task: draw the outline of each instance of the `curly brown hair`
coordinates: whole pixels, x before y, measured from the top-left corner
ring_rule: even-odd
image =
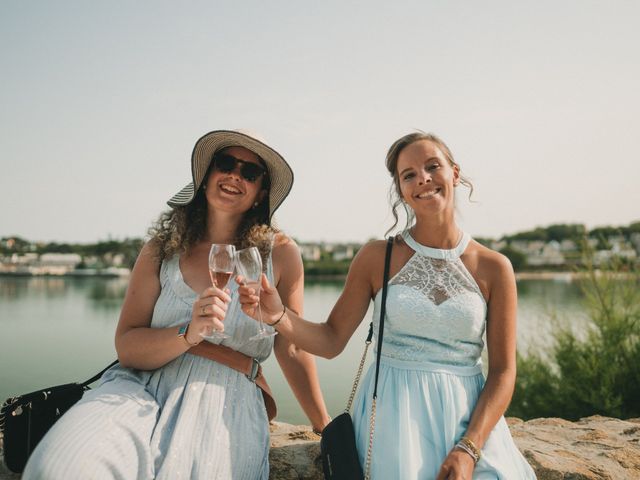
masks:
[[[174,207],[167,211],[163,212],[148,230],[151,245],[154,247],[157,258],[161,261],[171,258],[176,254],[188,253],[191,248],[205,238],[207,221],[207,203],[203,187],[206,183],[212,167],[210,166],[192,202],[184,206]],[[280,231],[271,225],[268,199],[246,212],[242,221],[239,226],[233,244],[239,249],[255,246],[259,249],[263,262],[263,269],[267,265],[266,261],[269,256],[274,235]],[[267,172],[262,178],[262,188],[268,192],[270,187],[270,180]]]

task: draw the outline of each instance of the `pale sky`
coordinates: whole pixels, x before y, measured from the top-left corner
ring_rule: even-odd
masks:
[[[0,9],[0,236],[19,235],[32,240],[81,242],[142,236],[170,197],[190,180],[190,155],[196,139],[210,130],[243,128],[258,132],[289,161],[296,175],[293,191],[276,216],[280,227],[299,240],[359,241],[382,236],[391,223],[387,198],[390,181],[384,166],[384,154],[395,139],[417,128],[439,134],[451,148],[464,173],[476,184],[475,203],[468,203],[464,189],[459,192],[460,224],[473,236],[496,236],[555,223],[585,223],[588,227],[626,224],[640,219],[638,184],[640,177],[640,2],[632,1],[418,1],[414,2],[196,1],[2,1]]]

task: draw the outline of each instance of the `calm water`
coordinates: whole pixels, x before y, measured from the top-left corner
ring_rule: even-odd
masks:
[[[127,279],[76,278],[22,278],[0,277],[0,401],[13,394],[22,393],[61,383],[85,380],[115,359],[113,339],[120,308],[127,284]],[[581,293],[578,286],[568,281],[528,280],[519,282],[519,314],[518,345],[520,350],[548,345],[551,325],[555,321],[580,329],[586,319],[581,303]],[[330,413],[334,416],[344,408],[362,351],[372,311],[372,307],[343,353],[334,360],[317,359],[320,380]],[[306,423],[306,419],[297,404],[273,356],[265,363],[265,373],[277,399],[279,410],[278,420],[293,423]],[[308,283],[305,290],[305,312],[307,318],[318,321],[326,318],[339,294],[342,285],[338,283]]]

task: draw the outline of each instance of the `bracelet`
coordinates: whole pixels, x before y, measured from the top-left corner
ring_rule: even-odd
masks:
[[[455,446],[455,448],[459,449],[465,452],[473,458],[474,464],[477,464],[478,460],[472,451],[464,444],[459,442]]]
[[[279,323],[282,319],[284,316],[286,312],[286,306],[283,305],[283,310],[281,315],[275,322],[271,323],[267,323],[265,322],[268,326],[273,327]]]
[[[481,457],[481,452],[472,440],[465,436],[463,436],[455,446],[455,447],[460,449],[464,451],[469,454],[473,458],[475,463],[477,464]]]
[[[481,457],[481,452],[479,448],[476,445],[469,437],[465,436],[464,436],[459,440],[472,450],[474,454],[478,459],[478,461]]]

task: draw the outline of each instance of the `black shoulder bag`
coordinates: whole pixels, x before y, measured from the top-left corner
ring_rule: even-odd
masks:
[[[52,387],[10,398],[5,401],[0,410],[0,432],[3,436],[4,461],[8,469],[15,473],[22,472],[31,453],[46,433],[61,416],[78,401],[82,398],[84,391],[90,389],[89,385],[97,380],[110,368],[119,361],[116,360],[96,375],[82,383],[71,383]]]
[[[382,289],[381,307],[378,337],[374,388],[370,423],[369,442],[364,473],[359,461],[354,430],[350,411],[363,369],[366,356],[373,334],[373,321],[370,325],[365,347],[345,411],[330,422],[323,430],[320,445],[324,476],[326,480],[356,480],[369,479],[369,474],[375,423],[378,377],[383,334],[384,321],[386,310],[387,282],[388,283],[390,261],[393,244],[393,237],[389,237],[387,241]]]

